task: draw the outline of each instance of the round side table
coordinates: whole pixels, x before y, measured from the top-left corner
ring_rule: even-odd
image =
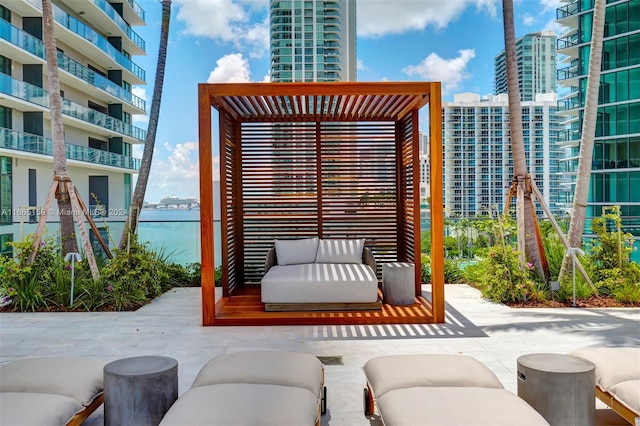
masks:
[[[536,353],[520,356],[517,360],[517,367],[518,383],[517,388],[518,396],[525,400],[553,426],[560,425],[588,426],[595,424],[595,365],[591,362],[578,357],[563,354],[541,353]]]
[[[117,360],[104,366],[104,426],[128,425],[147,426],[157,426],[178,396],[178,361],[172,358],[159,356],[141,356]]]

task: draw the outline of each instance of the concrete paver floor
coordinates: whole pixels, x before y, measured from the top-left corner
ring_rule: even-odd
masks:
[[[640,346],[640,309],[633,308],[583,309],[563,308],[515,309],[483,300],[477,290],[466,285],[446,285],[446,323],[434,325],[221,327],[201,327],[200,288],[179,288],[172,290],[135,312],[61,313],[0,313],[0,365],[23,357],[46,356],[104,356],[118,358],[143,355],[161,355],[176,358],[179,363],[179,394],[188,390],[200,368],[211,358],[220,354],[248,350],[283,350],[303,352],[324,357],[337,357],[342,365],[326,365],[326,384],[328,388],[328,411],[322,420],[322,425],[360,425],[379,424],[379,418],[366,419],[362,413],[362,390],[366,382],[362,367],[366,361],[376,356],[407,353],[441,353],[470,355],[487,365],[510,391],[517,393],[516,360],[521,355],[539,352],[564,353],[586,346]],[[627,424],[622,419],[598,402],[597,421],[599,425]],[[102,407],[84,423],[90,426],[102,425],[104,420]],[[424,286],[425,295],[429,298],[429,286]]]

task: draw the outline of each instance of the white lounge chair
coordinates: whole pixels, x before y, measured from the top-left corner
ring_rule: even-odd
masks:
[[[42,358],[25,358],[10,363],[0,369],[0,425],[37,425],[42,426],[79,425],[103,403],[103,367],[111,360],[96,358],[50,357]]]
[[[568,354],[583,358],[595,364],[596,396],[617,413],[631,424],[640,425],[640,348],[634,347],[599,347],[595,348],[585,348],[573,351]]]
[[[364,390],[364,406],[365,416],[372,416],[376,404],[382,421],[386,426],[411,425],[493,425],[548,425],[547,421],[521,398],[503,388],[502,384],[492,371],[472,357],[461,355],[413,354],[384,356],[371,359],[365,364],[364,369],[367,379],[367,386]]]
[[[162,420],[161,426],[218,425],[232,426],[269,425],[289,426],[319,425],[321,416],[325,409],[326,391],[324,384],[324,366],[315,356],[301,353],[272,351],[249,351],[218,356],[207,363],[199,372],[190,390],[181,395]]]

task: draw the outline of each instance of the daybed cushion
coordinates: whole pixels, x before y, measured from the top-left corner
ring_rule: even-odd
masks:
[[[365,239],[351,239],[345,240],[333,239],[324,239],[319,242],[317,253],[315,260],[316,263],[357,264],[362,263],[362,257]]]
[[[610,392],[615,399],[635,413],[636,415],[640,416],[640,379],[638,380],[631,380],[619,383],[611,387]]]
[[[362,264],[333,264],[313,263],[297,265],[273,266],[263,277],[261,282],[262,302],[267,303],[375,303],[378,299],[378,284],[376,275],[368,265]]]
[[[296,387],[264,384],[230,383],[195,387],[186,392],[174,403],[161,422],[160,426],[192,426],[211,425],[240,426],[263,425],[292,426],[315,425],[318,418],[318,398],[307,389]]]
[[[0,368],[0,392],[27,392],[62,395],[73,399],[85,406],[89,405],[103,390],[103,369],[108,360],[100,358],[49,357],[41,358],[27,358],[14,361]]]
[[[312,237],[314,238],[290,240],[275,240],[275,248],[278,265],[304,264],[316,262],[315,261],[318,248],[319,237]]]
[[[632,347],[599,347],[595,348],[586,348],[575,350],[568,354],[586,359],[594,363],[596,367],[595,376],[596,385],[607,391],[613,386],[619,383],[631,380],[640,380],[640,348]]]
[[[298,387],[307,389],[319,398],[321,397],[323,382],[323,365],[315,356],[302,353],[275,351],[249,351],[221,355],[210,360],[199,372],[192,386],[193,388],[208,385],[228,383],[246,383],[267,384]]]
[[[85,409],[77,400],[64,396],[45,393],[15,392],[0,392],[0,425],[8,425],[58,426],[67,424],[75,414]]]
[[[402,354],[376,357],[368,361],[364,367],[366,377],[375,397],[379,399],[387,393],[399,389],[415,387],[478,387],[503,389],[501,382],[494,373],[478,360],[469,356],[463,355],[435,354]]]
[[[443,425],[503,426],[521,425],[548,425],[547,421],[534,409],[523,400],[507,390],[502,389],[475,387],[409,387],[411,388],[393,390],[378,398],[377,403],[384,424],[398,426],[405,425],[410,426]]]

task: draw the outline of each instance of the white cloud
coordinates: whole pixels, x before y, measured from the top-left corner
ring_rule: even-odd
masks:
[[[235,53],[224,56],[216,61],[216,67],[210,74],[207,80],[207,83],[234,83],[251,82],[251,74],[248,60],[239,53]]]
[[[269,48],[268,9],[268,0],[177,0],[179,10],[176,18],[186,24],[185,33],[200,37],[209,38],[233,44],[236,48],[249,51],[251,57],[261,57]],[[261,14],[266,14],[265,18],[258,21],[254,19]]]
[[[198,142],[188,142],[173,144],[166,142],[160,147],[156,147],[149,178],[147,191],[145,195],[145,201],[158,201],[167,195],[177,195],[185,198],[190,197],[199,198],[199,190],[198,185],[199,177]],[[219,159],[216,155],[213,159],[214,165],[214,178],[219,177]]]
[[[560,35],[566,28],[555,21],[555,19],[552,19],[547,23],[543,29],[543,30],[548,31],[552,31],[556,33],[556,36],[560,36]]]
[[[540,4],[544,10],[541,12],[554,11],[562,5],[562,1],[560,0],[540,0]]]
[[[147,103],[147,108],[149,107],[148,102],[146,88],[141,86],[133,86],[131,91],[133,95],[137,96],[143,100]],[[149,119],[148,115],[137,114],[132,116],[132,124],[136,126],[147,126]]]
[[[459,56],[449,59],[442,58],[437,53],[432,53],[417,65],[411,65],[403,69],[406,74],[411,76],[416,75],[425,80],[430,81],[439,81],[443,83],[443,92],[450,92],[458,89],[461,85],[462,81],[469,78],[470,74],[465,71],[471,59],[475,57],[475,49],[464,49],[458,51]]]
[[[528,13],[526,13],[522,16],[523,24],[526,26],[530,26],[534,25],[536,21],[535,17]]]
[[[445,28],[462,14],[467,7],[475,6],[477,10],[488,14],[495,19],[498,15],[497,5],[499,0],[398,0],[394,1],[384,0],[358,0],[357,22],[358,35],[366,37],[376,37],[394,33],[399,34],[414,30],[421,30],[429,26],[441,29]]]

